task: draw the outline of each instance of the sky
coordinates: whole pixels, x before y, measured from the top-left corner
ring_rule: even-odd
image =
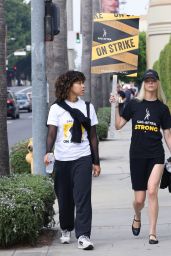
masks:
[[[73,28],[74,26],[73,30],[77,32],[81,31],[80,30],[80,7],[79,9],[80,4],[80,0],[73,0]]]
[[[121,7],[121,11],[120,12],[123,10],[124,12],[124,13],[128,14],[137,15],[143,15],[147,13],[148,9],[148,5],[150,0],[127,0],[127,2],[124,7],[124,8]],[[122,0],[119,1],[122,2]]]

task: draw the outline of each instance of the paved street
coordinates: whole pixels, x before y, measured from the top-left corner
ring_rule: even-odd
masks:
[[[32,137],[32,113],[28,113],[27,111],[22,111],[24,110],[20,111],[20,118],[15,120],[10,118],[7,119],[8,138],[9,148],[10,150],[12,146],[21,141]],[[9,87],[8,89],[13,92],[16,93],[18,92],[23,93],[31,92],[32,88],[33,87],[27,86],[15,86],[17,87],[12,86],[14,87]]]
[[[13,87],[8,87],[8,89],[15,93],[27,93],[32,91],[32,87],[30,86],[11,86]]]
[[[13,147],[12,146],[20,141],[27,139],[31,137],[32,137],[32,113],[28,113],[23,111],[21,112],[20,113],[20,119],[16,119],[14,120],[10,118],[8,118],[7,123],[8,136],[9,148]]]
[[[92,195],[93,211],[92,240],[95,245],[95,249],[92,251],[83,251],[77,248],[77,242],[74,236],[74,232],[72,232],[72,242],[68,245],[61,245],[59,242],[59,231],[51,246],[46,246],[26,249],[0,250],[0,256],[79,256],[83,255],[110,256],[158,256],[169,255],[171,250],[171,194],[169,194],[167,190],[160,190],[159,196],[160,210],[158,224],[158,238],[160,242],[158,245],[149,245],[148,240],[148,219],[147,215],[148,211],[147,206],[147,202],[142,214],[142,228],[139,237],[134,237],[131,232],[131,227],[133,215],[132,204],[133,193],[131,189],[129,171],[128,154],[130,138],[130,124],[120,131],[115,132],[116,135],[114,140],[100,142],[100,151],[102,172],[101,176],[97,178],[93,178],[93,191]],[[56,205],[56,217],[58,220],[58,210]]]

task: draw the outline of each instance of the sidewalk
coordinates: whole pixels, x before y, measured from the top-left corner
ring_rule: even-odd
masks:
[[[77,248],[77,242],[72,231],[72,242],[68,245],[61,245],[59,242],[59,234],[53,242],[51,246],[46,246],[39,248],[35,248],[11,250],[0,250],[0,256],[79,256],[84,255],[109,256],[158,256],[169,255],[171,250],[171,194],[166,190],[159,190],[159,199],[160,209],[158,223],[158,233],[159,245],[148,245],[148,211],[147,204],[142,213],[142,226],[140,235],[137,237],[132,236],[131,228],[133,216],[132,202],[133,196],[130,180],[128,156],[130,140],[130,125],[127,125],[123,130],[115,132],[116,136],[114,140],[111,140],[100,142],[100,150],[102,173],[98,178],[93,178],[93,186],[92,197],[93,213],[92,234],[91,238],[96,248],[92,251],[83,251]],[[56,213],[58,210],[56,206]]]

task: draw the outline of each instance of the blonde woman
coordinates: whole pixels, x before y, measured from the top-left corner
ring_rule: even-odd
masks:
[[[148,196],[149,220],[149,244],[157,244],[158,240],[156,234],[156,229],[158,214],[158,191],[159,185],[163,171],[165,158],[164,149],[162,143],[162,139],[161,128],[163,131],[163,135],[170,152],[171,150],[171,118],[169,110],[165,103],[165,99],[159,79],[158,73],[151,69],[145,72],[142,78],[142,84],[141,89],[136,99],[131,100],[125,108],[121,116],[119,115],[117,98],[114,96],[110,96],[110,102],[115,104],[116,109],[115,114],[115,123],[116,129],[120,129],[125,125],[127,121],[132,120],[132,135],[130,149],[130,169],[132,186],[135,198],[133,204],[135,212],[132,225],[132,229],[133,235],[138,236],[141,228],[141,211],[144,206],[146,195]]]

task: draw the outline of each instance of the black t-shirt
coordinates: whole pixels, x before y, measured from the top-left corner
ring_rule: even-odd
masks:
[[[141,101],[134,99],[128,103],[123,112],[122,115],[123,118],[128,121],[132,118],[132,134],[130,150],[130,157],[135,158],[154,158],[164,156],[164,151],[162,141],[162,135],[160,129],[162,128],[163,130],[171,128],[171,119],[170,112],[167,106],[158,100],[150,101],[145,100]]]

